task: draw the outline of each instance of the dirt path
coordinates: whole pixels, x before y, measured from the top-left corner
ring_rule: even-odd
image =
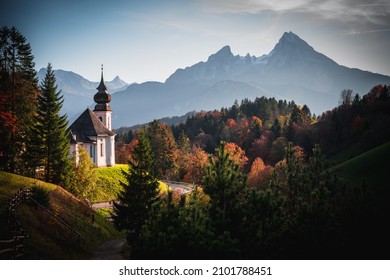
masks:
[[[100,260],[122,260],[124,259],[121,253],[122,247],[126,244],[126,240],[127,239],[124,238],[120,239],[116,239],[107,241],[100,245],[95,251],[91,259]]]

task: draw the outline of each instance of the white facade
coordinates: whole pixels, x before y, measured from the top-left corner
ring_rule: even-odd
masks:
[[[70,143],[70,152],[71,156],[75,155],[76,162],[78,162],[78,147],[83,147],[87,152],[90,156],[91,159],[97,167],[106,167],[115,165],[115,136],[106,135],[106,136],[89,137],[91,140],[95,140],[95,142],[88,143],[82,142],[78,142],[76,138],[77,143]]]
[[[97,137],[97,140],[96,145],[92,148],[94,152],[91,157],[94,161],[94,163],[98,166],[96,167],[114,166],[115,164],[115,136],[107,136],[103,137]]]

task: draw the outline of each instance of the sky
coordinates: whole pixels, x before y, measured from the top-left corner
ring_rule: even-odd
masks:
[[[92,81],[98,81],[100,77],[100,65],[104,65],[104,80],[111,80],[117,75],[128,83],[151,81],[164,82],[177,68],[184,68],[206,59],[227,44],[235,55],[245,55],[249,53],[256,56],[267,54],[272,50],[284,32],[292,31],[317,50],[344,66],[390,75],[390,4],[388,0],[334,0],[173,0],[110,0],[2,0],[0,12],[0,26],[15,26],[31,45],[36,69],[45,68],[50,61],[54,69],[61,69],[75,72]]]

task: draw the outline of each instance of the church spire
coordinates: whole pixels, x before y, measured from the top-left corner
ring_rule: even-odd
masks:
[[[99,85],[96,89],[99,91],[94,95],[94,101],[97,103],[95,107],[94,111],[111,111],[111,109],[108,103],[111,101],[111,95],[107,92],[107,88],[105,84],[104,85],[103,70],[103,63],[101,66],[101,80]]]
[[[104,83],[103,72],[103,64],[101,64],[101,80],[99,86],[96,88],[99,90],[103,90],[103,91],[107,90],[107,88]]]

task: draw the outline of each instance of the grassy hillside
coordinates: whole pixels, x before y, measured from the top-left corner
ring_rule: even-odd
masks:
[[[124,164],[116,164],[115,166],[109,167],[97,168],[97,173],[99,177],[97,185],[98,185],[95,193],[93,198],[88,199],[93,203],[98,202],[104,202],[109,201],[116,200],[118,194],[123,188],[120,182],[126,183],[126,179],[124,175],[123,176],[123,171],[128,171],[128,165]],[[167,193],[168,187],[165,183],[159,181],[159,189],[161,194]]]
[[[357,156],[331,168],[331,171],[336,173],[344,180],[356,186],[360,185],[364,182],[369,185],[376,188],[383,188],[387,186],[388,182],[388,174],[390,165],[389,161],[390,157],[390,142],[382,145]]]
[[[92,203],[97,202],[102,202],[116,200],[118,194],[122,189],[121,182],[126,182],[126,179],[122,172],[128,170],[128,165],[124,164],[116,164],[115,166],[109,167],[97,168],[97,173],[99,177],[97,185],[97,189],[95,195],[95,197],[90,199]]]
[[[8,238],[10,234],[7,222],[7,212],[6,210],[8,198],[21,189],[38,187],[46,191],[48,195],[50,203],[49,210],[63,221],[70,225],[75,231],[69,229],[56,219],[49,214],[32,203],[27,202],[22,204],[18,207],[16,212],[22,224],[27,230],[30,237],[27,242],[27,248],[25,258],[30,259],[88,259],[96,246],[102,242],[123,235],[114,229],[111,223],[107,221],[97,213],[94,213],[84,202],[79,200],[65,190],[58,186],[46,183],[38,180],[3,172],[0,172],[0,238]],[[75,233],[76,230],[81,236]]]

